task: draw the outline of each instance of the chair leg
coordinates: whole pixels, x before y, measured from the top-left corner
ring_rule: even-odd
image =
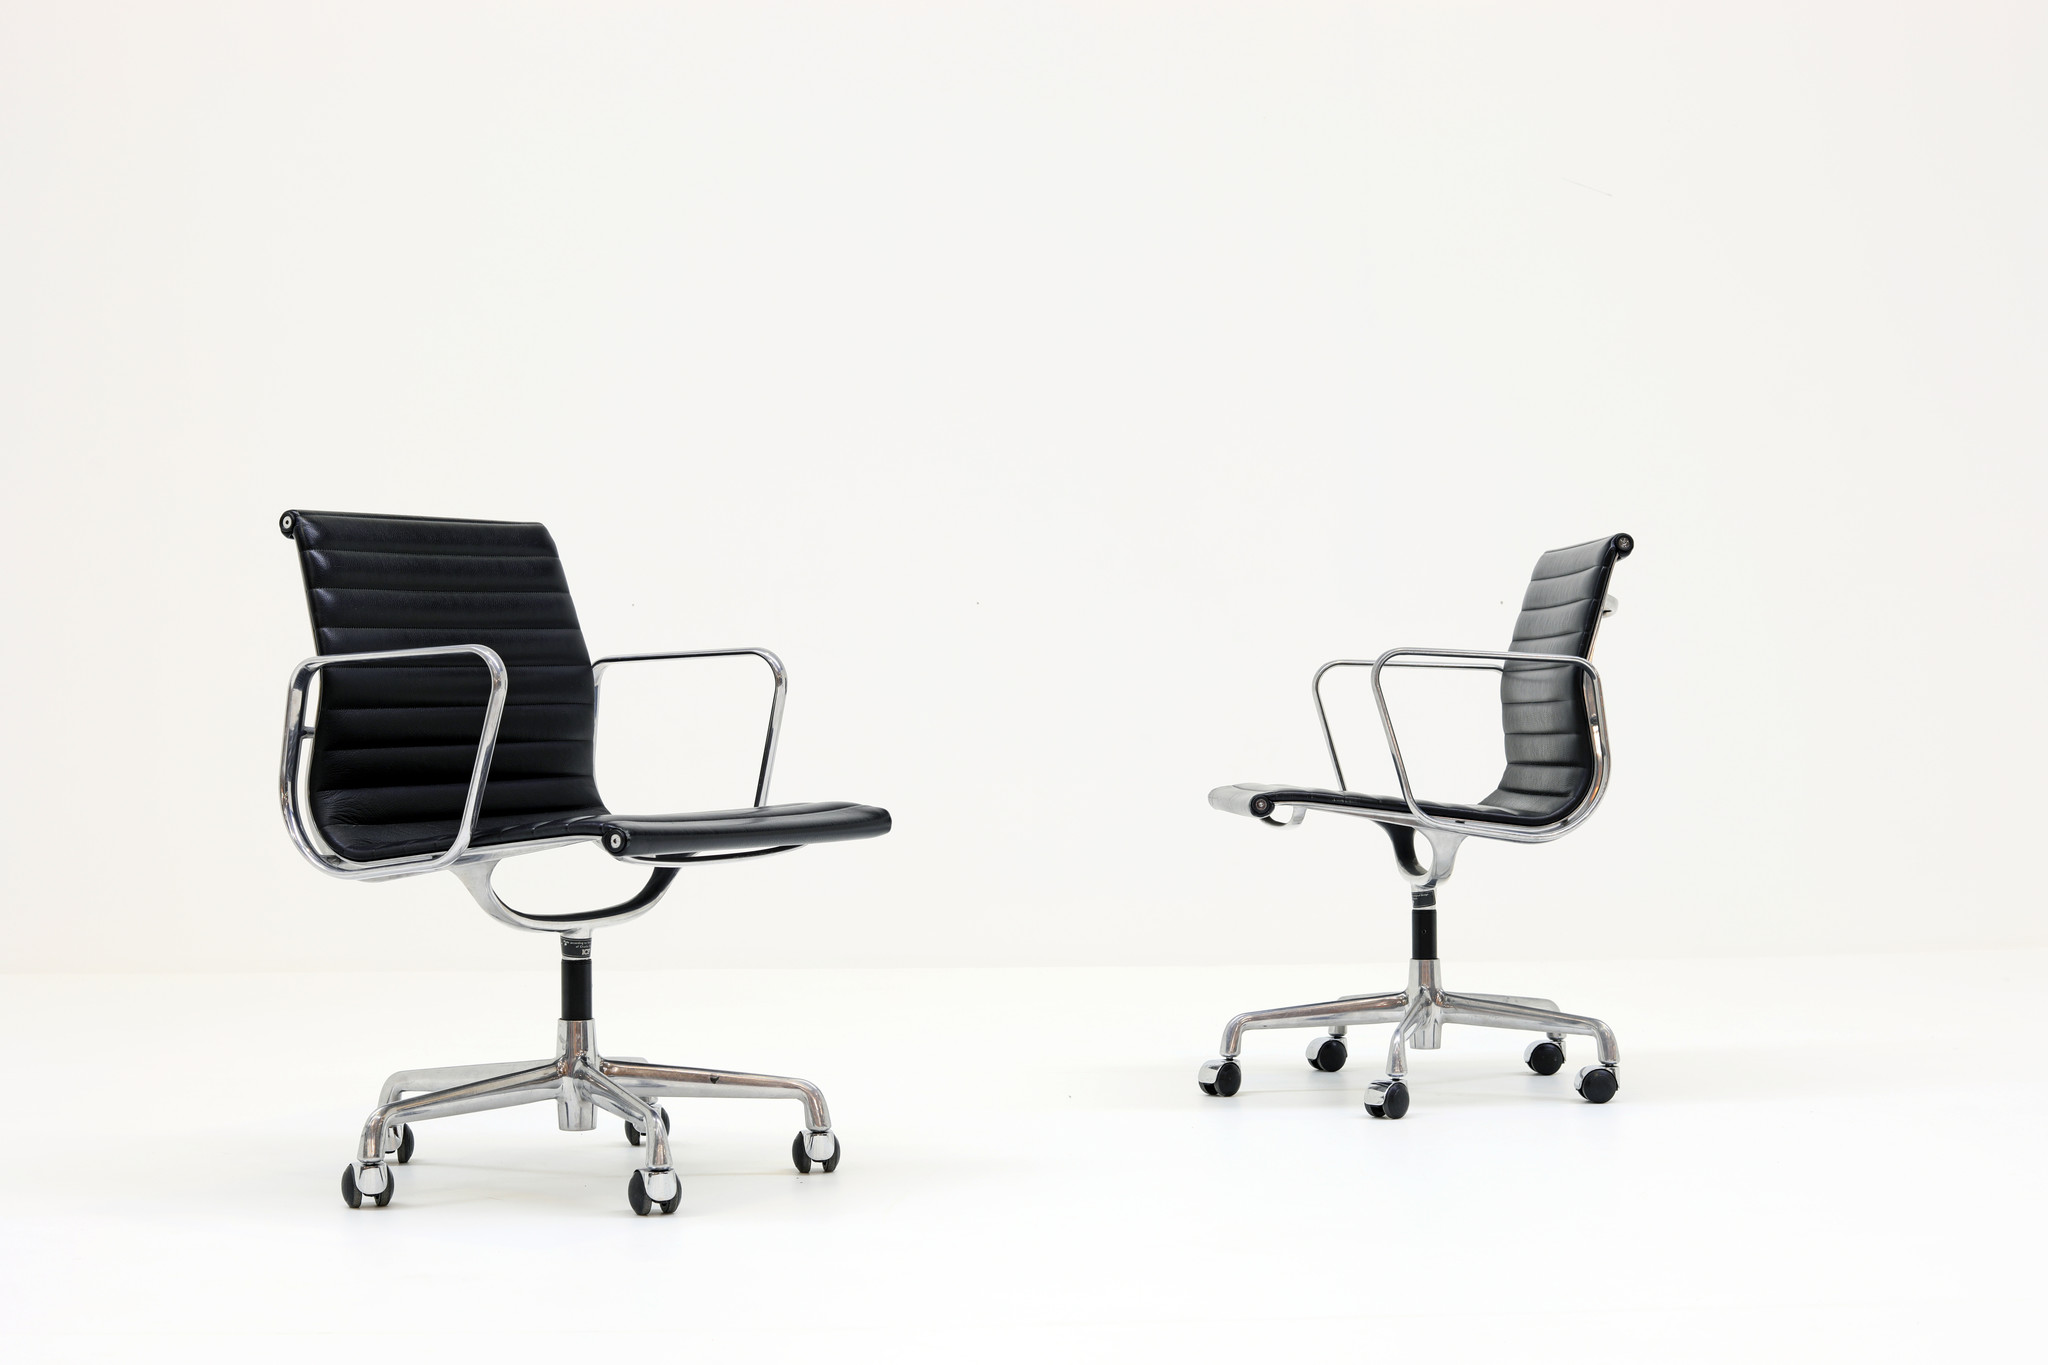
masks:
[[[1342,997],[1332,1000],[1241,1013],[1230,1020],[1223,1033],[1220,1051],[1223,1060],[1236,1059],[1240,1051],[1244,1032],[1265,1029],[1325,1027],[1335,1031],[1352,1025],[1383,1022],[1400,1017],[1409,1003],[1405,991],[1378,995]]]
[[[1388,1080],[1401,1080],[1405,1075],[1408,1038],[1428,1022],[1432,1011],[1437,1006],[1427,993],[1407,1005],[1394,1029],[1389,1044],[1386,1076]]]
[[[1502,998],[1459,993],[1444,993],[1443,1017],[1446,1022],[1494,1028],[1589,1035],[1595,1038],[1600,1066],[1611,1068],[1618,1066],[1618,1046],[1612,1030],[1603,1022],[1592,1017],[1567,1014],[1554,1009],[1510,1002]]]
[[[576,1066],[574,1076],[575,1082],[586,1088],[591,1102],[640,1129],[648,1150],[647,1171],[669,1171],[672,1165],[667,1125],[662,1122],[657,1108],[604,1073],[605,1063],[591,1064],[585,1061]]]
[[[564,1073],[560,1063],[550,1061],[516,1071],[459,1084],[412,1098],[382,1103],[365,1121],[359,1151],[359,1165],[370,1166],[381,1164],[384,1130],[415,1121],[557,1099]]]
[[[634,1095],[701,1098],[793,1098],[804,1104],[806,1129],[815,1134],[831,1130],[829,1110],[821,1090],[809,1081],[790,1077],[607,1059],[599,1064],[600,1073]]]
[[[1557,1007],[1554,1001],[1542,998],[1465,992],[1460,992],[1460,996],[1463,1000],[1518,1005],[1547,1010],[1556,1011]]]
[[[394,1073],[384,1082],[378,1104],[389,1104],[401,1098],[404,1094],[436,1091],[549,1065],[549,1059],[410,1069]]]

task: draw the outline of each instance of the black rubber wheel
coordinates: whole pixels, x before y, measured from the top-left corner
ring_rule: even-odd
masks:
[[[642,1172],[636,1169],[629,1178],[628,1195],[629,1205],[635,1214],[644,1217],[657,1210],[665,1215],[674,1213],[681,1201],[680,1182],[674,1196],[667,1200],[656,1202],[649,1197]]]
[[[1547,1076],[1557,1073],[1565,1062],[1565,1051],[1555,1042],[1546,1040],[1537,1044],[1529,1050],[1525,1058],[1526,1063],[1535,1074]]]
[[[1230,1097],[1238,1093],[1242,1078],[1241,1067],[1233,1060],[1226,1061],[1218,1068],[1214,1082],[1198,1081],[1198,1087],[1207,1095],[1221,1097]]]
[[[1348,1050],[1343,1038],[1329,1037],[1321,1041],[1310,1060],[1310,1066],[1319,1071],[1332,1073],[1342,1070],[1348,1059]]]
[[[341,1186],[343,1200],[353,1209],[360,1208],[364,1197],[356,1183],[354,1167],[353,1162],[344,1168]],[[386,1166],[384,1189],[371,1197],[372,1206],[382,1208],[389,1204],[395,1191],[395,1175]]]
[[[1618,1091],[1618,1079],[1613,1071],[1606,1067],[1594,1067],[1585,1071],[1579,1079],[1577,1088],[1582,1097],[1591,1104],[1604,1104],[1611,1100]]]
[[[398,1164],[408,1164],[415,1151],[415,1134],[408,1124],[403,1125],[400,1142],[396,1152],[396,1160]]]
[[[843,1145],[835,1133],[833,1156],[822,1162],[814,1162],[808,1154],[804,1142],[805,1134],[800,1132],[792,1142],[792,1161],[799,1173],[808,1174],[816,1167],[822,1174],[835,1171],[843,1154]]]
[[[644,1135],[631,1121],[624,1121],[624,1125],[628,1142],[635,1147],[642,1146]],[[673,1130],[669,1113],[664,1107],[660,1112],[665,1133]]]
[[[1410,1095],[1404,1083],[1396,1081],[1383,1092],[1381,1104],[1365,1104],[1366,1111],[1373,1117],[1394,1120],[1404,1117],[1410,1107]]]

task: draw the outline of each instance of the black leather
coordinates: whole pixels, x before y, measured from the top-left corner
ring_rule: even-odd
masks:
[[[1560,817],[1583,797],[1591,780],[1592,752],[1582,670],[1570,665],[1509,662],[1504,667],[1501,690],[1507,766],[1499,785],[1477,804],[1512,811],[1540,825]],[[1532,575],[1508,650],[1589,658],[1614,564],[1633,550],[1632,537],[1621,534],[1542,554]]]
[[[319,655],[470,643],[488,645],[505,660],[510,685],[473,843],[482,846],[554,837],[602,838],[612,827],[594,779],[595,694],[589,657],[555,545],[544,525],[522,523],[293,511],[281,523],[298,548]],[[309,777],[310,814],[327,842],[346,858],[363,861],[443,851],[455,838],[483,723],[488,677],[475,657],[462,656],[397,664],[334,665],[324,671]],[[887,811],[841,803],[616,819],[634,854],[692,852],[873,837],[890,829]]]
[[[614,815],[570,821],[569,832],[598,834],[615,856],[652,856],[729,851],[779,845],[804,845],[870,838],[889,832],[892,818],[880,808],[836,802],[783,805],[760,808],[664,815],[636,816]]]
[[[1365,812],[1409,814],[1408,807],[1400,797],[1319,789],[1261,785],[1252,805],[1255,814],[1271,815],[1275,808],[1304,802]],[[1483,820],[1493,823],[1532,826],[1546,824],[1556,817],[1556,813],[1528,813],[1497,805],[1468,805],[1419,799],[1418,804],[1425,814],[1438,819]]]

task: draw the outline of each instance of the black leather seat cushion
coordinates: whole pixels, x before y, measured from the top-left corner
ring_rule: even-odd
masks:
[[[600,839],[615,857],[707,853],[874,838],[889,832],[892,818],[885,809],[843,802],[780,804],[759,808],[640,816],[611,814],[600,805],[579,810],[508,817],[480,816],[471,843],[477,847],[559,838]],[[323,824],[320,832],[337,851],[356,861],[441,853],[454,842],[456,820],[363,825]],[[616,848],[608,840],[615,831],[626,841]]]
[[[718,811],[639,816],[610,814],[569,821],[570,832],[599,834],[607,851],[617,856],[647,856],[734,851],[775,846],[819,844],[877,837],[890,831],[892,818],[885,809],[842,802],[821,802]],[[615,836],[624,839],[623,845],[613,842]]]
[[[1407,804],[1399,797],[1311,788],[1262,787],[1259,792],[1276,806],[1302,802],[1367,812],[1410,814]],[[1550,823],[1557,818],[1556,813],[1545,811],[1527,812],[1491,805],[1467,805],[1418,800],[1418,804],[1425,814],[1438,819],[1481,820],[1493,823],[1532,827]]]

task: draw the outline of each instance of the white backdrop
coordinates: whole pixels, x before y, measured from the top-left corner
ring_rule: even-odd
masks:
[[[321,878],[286,845],[273,798],[282,684],[309,644],[295,563],[273,520],[287,506],[546,520],[558,538],[596,651],[765,643],[794,679],[776,796],[870,800],[897,816],[889,839],[692,872],[656,915],[608,936],[606,965],[1314,961],[1403,955],[1405,893],[1372,826],[1327,817],[1285,834],[1208,810],[1206,790],[1236,780],[1328,781],[1305,685],[1320,661],[1409,643],[1499,647],[1539,551],[1625,529],[1639,540],[1601,646],[1618,760],[1611,800],[1583,831],[1543,849],[1472,843],[1443,898],[1454,957],[1729,954],[2043,943],[2026,852],[2039,815],[2044,286],[2043,21],[2038,6],[1500,4],[0,5],[0,436],[6,459],[4,966],[32,970],[535,965],[553,948],[489,924],[446,876],[371,888]],[[609,698],[601,777],[615,805],[733,804],[759,720],[757,676],[649,674]],[[1429,710],[1410,687],[1432,787],[1468,799],[1492,785],[1496,715],[1482,694]],[[635,879],[580,852],[505,878],[535,903]],[[1354,786],[1390,781],[1357,690],[1346,693]],[[620,742],[636,722],[664,736],[638,761]]]

